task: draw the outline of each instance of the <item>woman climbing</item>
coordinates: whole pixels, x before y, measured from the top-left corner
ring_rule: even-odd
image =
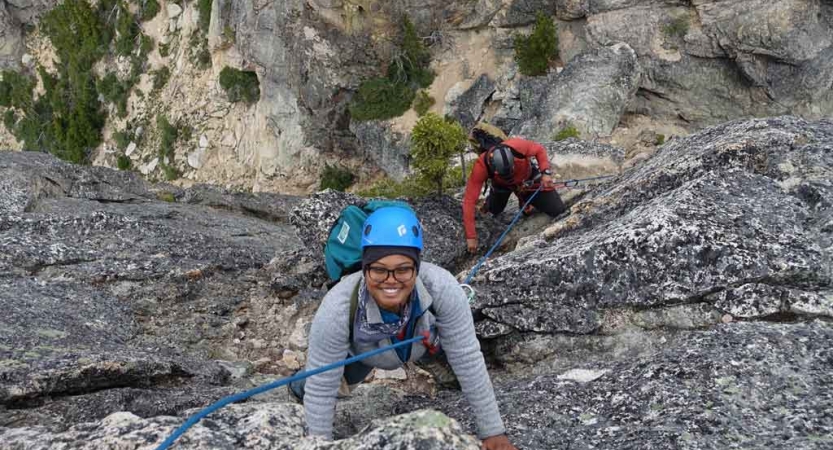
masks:
[[[364,380],[374,367],[390,370],[403,366],[405,362],[431,358],[445,357],[453,370],[464,394],[472,407],[479,436],[484,450],[517,450],[506,437],[490,379],[475,331],[471,312],[463,291],[451,273],[440,267],[420,260],[423,247],[422,227],[412,211],[398,207],[384,207],[369,215],[362,229],[362,270],[345,277],[327,293],[314,318],[310,332],[307,370],[312,370],[365,352],[420,335],[426,335],[426,345],[419,343],[380,354],[335,370],[324,372],[290,384],[290,391],[304,403],[309,434],[331,438],[336,400],[339,391],[350,390]]]

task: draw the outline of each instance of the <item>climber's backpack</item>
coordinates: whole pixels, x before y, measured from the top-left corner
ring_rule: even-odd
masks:
[[[350,205],[344,208],[330,230],[328,238],[324,249],[325,263],[328,274],[332,281],[338,281],[344,276],[361,269],[362,252],[361,247],[361,229],[368,216],[375,211],[383,207],[395,206],[409,209],[413,211],[409,205],[403,202],[397,201],[376,200],[368,202],[364,207]]]

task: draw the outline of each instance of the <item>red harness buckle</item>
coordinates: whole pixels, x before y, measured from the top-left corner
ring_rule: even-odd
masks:
[[[433,356],[439,352],[439,346],[432,343],[430,336],[430,330],[424,330],[421,334],[423,337],[422,344],[426,347],[429,354]]]

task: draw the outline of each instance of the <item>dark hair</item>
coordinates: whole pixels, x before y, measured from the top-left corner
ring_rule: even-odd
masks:
[[[478,128],[476,128],[471,131],[470,135],[472,139],[478,143],[479,148],[477,149],[479,153],[485,152],[496,145],[504,141],[501,137],[495,136],[489,133],[485,130]]]

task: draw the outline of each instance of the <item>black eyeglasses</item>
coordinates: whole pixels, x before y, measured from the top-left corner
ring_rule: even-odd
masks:
[[[414,277],[415,273],[415,267],[412,266],[398,267],[394,269],[389,269],[382,267],[374,267],[372,266],[367,269],[367,274],[370,279],[376,283],[380,283],[384,282],[392,275],[395,280],[403,283],[411,281]]]

